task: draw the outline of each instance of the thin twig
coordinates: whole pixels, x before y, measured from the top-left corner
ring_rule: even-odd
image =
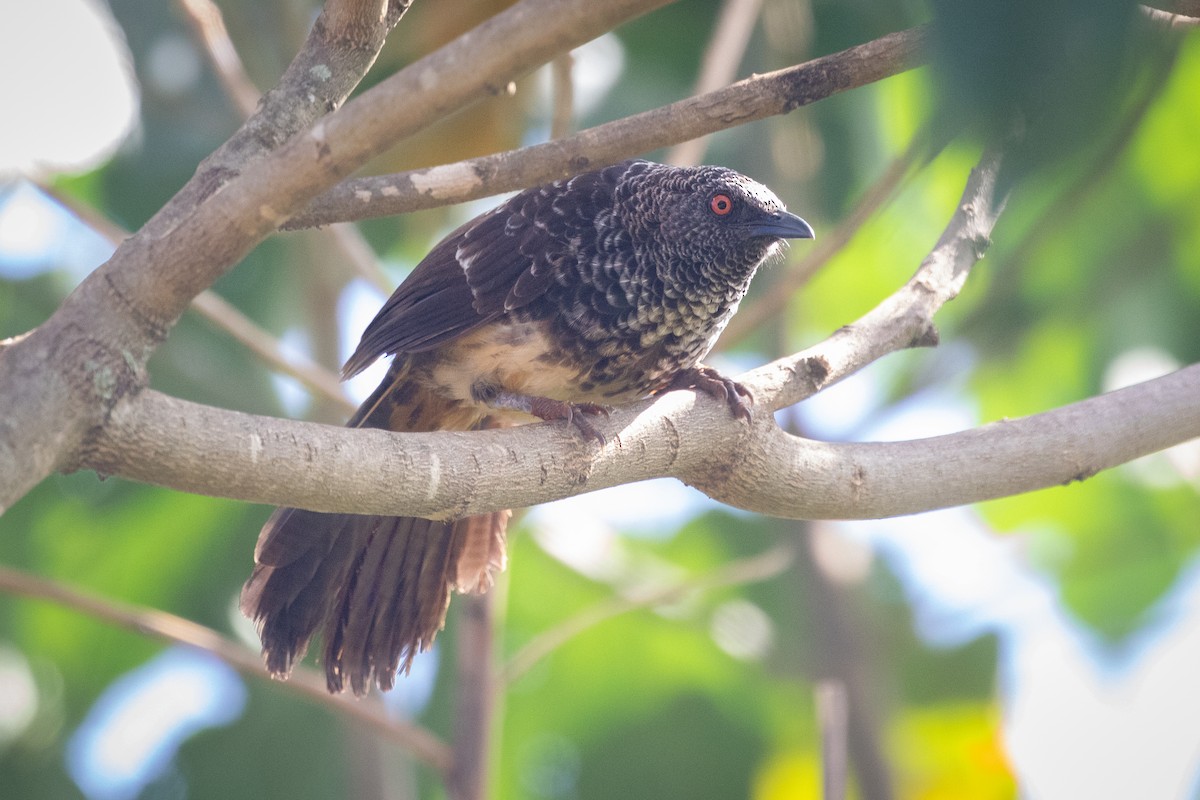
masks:
[[[210,0],[177,0],[177,4],[201,44],[201,48],[227,95],[244,118],[251,116],[256,110],[261,94],[250,79],[226,29],[220,9]]]
[[[348,262],[358,275],[387,296],[396,288],[394,282],[382,269],[379,259],[358,227],[351,223],[336,223],[323,230],[338,246],[344,255],[348,257]]]
[[[596,625],[633,610],[661,605],[691,594],[719,588],[765,581],[784,572],[794,560],[794,552],[790,546],[779,546],[748,558],[732,561],[705,575],[693,576],[681,581],[648,588],[624,596],[611,598],[585,610],[556,627],[542,633],[528,643],[510,659],[501,672],[501,682],[508,684],[518,679],[541,660],[572,639]]]
[[[762,0],[724,0],[704,55],[700,72],[693,89],[692,95],[701,95],[718,89],[734,79],[749,43],[761,8]],[[682,166],[699,164],[703,160],[710,136],[703,136],[677,145],[670,150],[665,159],[666,163]]]
[[[256,324],[238,309],[211,290],[206,290],[194,298],[191,308],[218,328],[224,331],[279,373],[292,377],[315,393],[330,400],[350,413],[356,406],[345,394],[337,375],[303,355],[285,347],[281,341]],[[39,183],[39,188],[83,223],[115,246],[129,236],[128,232],[97,211],[51,185]]]
[[[76,589],[61,583],[0,565],[0,591],[16,596],[48,601],[127,630],[164,642],[195,647],[220,659],[247,677],[265,681],[271,680],[257,655],[213,630],[186,619],[162,611],[120,602]],[[288,682],[271,682],[282,691],[293,693],[354,722],[368,726],[386,740],[392,741],[441,773],[446,773],[450,765],[450,751],[447,745],[425,730],[406,722],[390,719],[374,711],[366,704],[328,693],[323,676],[311,669],[297,668]]]
[[[822,768],[821,797],[825,800],[844,800],[848,774],[847,746],[848,742],[848,706],[845,685],[836,680],[823,680],[816,685],[815,691],[818,721],[821,734],[821,758]]]
[[[102,237],[111,245],[115,247],[130,236],[129,232],[93,207],[86,204],[73,195],[48,182],[38,180],[35,185],[44,194],[52,199],[84,225]]]
[[[574,127],[574,83],[573,78],[574,56],[569,52],[560,55],[551,62],[552,86],[552,105],[550,139],[560,139],[569,135]]]
[[[286,348],[280,340],[266,332],[235,307],[211,290],[205,290],[193,300],[192,308],[207,320],[239,342],[275,371],[291,377],[348,413],[353,413],[357,405],[347,397],[337,376],[299,352]]]

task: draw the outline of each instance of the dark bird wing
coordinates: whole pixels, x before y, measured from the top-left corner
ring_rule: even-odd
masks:
[[[461,226],[435,246],[391,296],[364,333],[358,347],[343,368],[343,376],[353,376],[382,356],[430,350],[540,298],[554,282],[557,269],[565,260],[575,258],[584,237],[594,236],[596,214],[612,204],[615,183],[630,168],[628,162],[563,182],[521,192],[492,211]]]
[[[638,162],[627,162],[564,181],[519,193],[495,209],[463,225],[437,244],[390,297],[364,332],[357,348],[341,370],[349,378],[383,356],[430,350],[544,296],[564,262],[575,259],[582,246],[593,242],[596,215],[612,205],[615,184]]]

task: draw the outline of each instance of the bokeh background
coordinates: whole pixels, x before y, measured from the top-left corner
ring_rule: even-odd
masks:
[[[1195,441],[1068,486],[968,507],[886,521],[800,523],[733,512],[672,481],[622,487],[533,510],[514,527],[508,572],[496,589],[500,661],[508,666],[495,738],[493,796],[508,798],[806,798],[820,794],[819,694],[840,686],[848,699],[855,796],[915,798],[1200,797],[1200,497],[1200,449]],[[786,66],[934,20],[932,65],[710,139],[703,160],[736,168],[768,184],[825,238],[866,208],[865,222],[779,312],[730,333],[715,362],[731,371],[810,345],[868,310],[907,280],[947,222],[982,144],[1019,126],[1026,135],[1009,160],[1013,194],[988,253],[957,300],[940,312],[941,347],[892,355],[779,418],[805,435],[835,440],[910,439],[1051,409],[1200,360],[1200,35],[1145,26],[1139,7],[1126,1],[742,1],[755,20],[736,77]],[[12,590],[0,596],[0,798],[441,797],[442,783],[394,745],[268,681],[247,679],[204,652],[170,647]],[[51,198],[51,191],[129,230],[141,225],[239,123],[176,4],[144,0],[49,0],[0,7],[0,250],[0,339],[36,327],[112,246]],[[168,611],[257,646],[235,603],[267,508],[183,494],[85,473],[51,477],[0,518],[0,564],[117,600]],[[383,298],[320,232],[273,236],[214,289],[293,350],[335,368]],[[574,126],[582,128],[689,96],[723,4],[680,0],[574,53]],[[204,318],[187,314],[150,362],[153,387],[225,408],[338,422],[345,412],[278,374]],[[437,164],[547,139],[553,90],[548,67],[379,158],[373,173]],[[254,82],[269,88],[303,39],[317,8],[302,0],[221,1],[227,26]],[[368,85],[507,5],[496,0],[418,0],[369,77]],[[448,738],[454,714],[455,608],[446,633],[383,704]],[[495,200],[361,224],[389,279],[397,283],[439,237]],[[758,279],[742,313],[785,290],[809,243]],[[526,648],[564,630],[575,632],[535,661]],[[348,387],[361,398],[371,376]]]

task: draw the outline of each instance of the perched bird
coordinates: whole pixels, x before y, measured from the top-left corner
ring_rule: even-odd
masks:
[[[749,418],[749,393],[735,382],[700,364],[735,311],[758,267],[789,238],[813,238],[813,230],[763,185],[722,167],[680,168],[636,160],[527,190],[453,231],[426,256],[383,306],[342,371],[352,377],[382,356],[395,355],[390,372],[347,424],[399,431],[470,430],[542,420],[565,420],[587,438],[604,442],[592,421],[612,405],[677,388],[695,388],[726,400],[734,414]],[[268,670],[285,677],[320,629],[329,691],[365,694],[373,681],[386,691],[417,653],[428,648],[443,624],[452,591],[484,592],[505,564],[505,534],[509,510],[450,522],[316,512],[280,507],[264,525],[257,544],[254,569],[242,592],[241,609],[258,624]]]

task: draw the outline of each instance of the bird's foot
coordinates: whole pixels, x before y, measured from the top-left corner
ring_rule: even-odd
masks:
[[[604,435],[600,433],[590,421],[589,417],[602,416],[606,418],[610,415],[610,407],[592,403],[572,403],[541,397],[534,397],[530,413],[544,420],[566,420],[568,425],[572,425],[586,438],[592,439],[602,446],[607,442]]]
[[[545,397],[521,394],[500,390],[489,391],[476,389],[476,393],[482,401],[492,408],[521,411],[546,421],[564,420],[580,432],[585,438],[593,440],[603,446],[607,439],[598,431],[589,418],[599,416],[608,417],[611,411],[609,407],[593,403],[573,403]]]
[[[753,397],[751,393],[745,386],[734,380],[723,375],[713,368],[705,366],[698,366],[678,373],[668,386],[668,390],[691,389],[703,392],[716,399],[725,401],[735,417],[750,420]]]

